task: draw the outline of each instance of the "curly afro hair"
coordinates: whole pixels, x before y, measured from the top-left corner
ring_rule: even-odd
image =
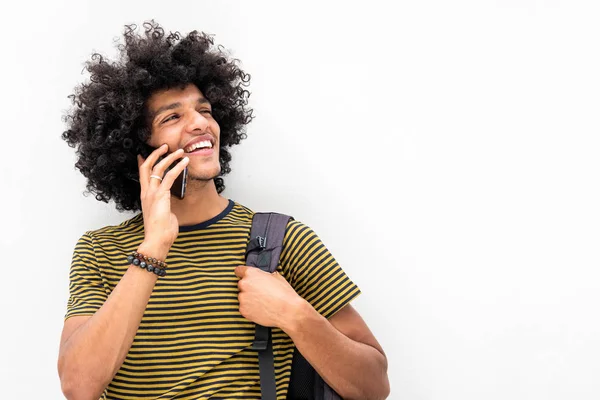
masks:
[[[231,172],[229,165],[231,155],[228,148],[246,138],[245,127],[253,119],[252,110],[247,107],[250,94],[245,88],[249,83],[251,77],[239,68],[237,59],[231,59],[221,46],[215,46],[211,35],[194,31],[183,37],[179,32],[165,34],[163,28],[153,21],[143,23],[144,33],[138,34],[136,25],[125,25],[124,43],[117,46],[120,52],[120,60],[112,62],[96,52],[86,64],[86,69],[90,74],[90,81],[77,86],[73,95],[69,96],[73,103],[72,109],[64,118],[68,129],[61,135],[70,147],[76,148],[77,160],[75,166],[87,178],[86,193],[94,193],[97,200],[105,202],[114,201],[118,211],[141,211],[139,177],[136,154],[148,155],[148,148],[146,143],[150,136],[147,114],[146,102],[154,92],[194,84],[211,103],[214,117],[220,127],[220,156],[221,176]],[[222,177],[214,178],[218,194],[225,189]]]

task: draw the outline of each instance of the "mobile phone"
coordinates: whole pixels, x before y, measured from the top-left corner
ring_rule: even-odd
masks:
[[[183,199],[185,195],[188,177],[188,167],[186,166],[182,172],[176,178],[170,190],[172,195],[173,195],[180,199]],[[156,148],[149,146],[145,144],[143,149],[142,149],[141,153],[144,158],[147,158],[152,151],[156,150]],[[165,174],[178,164],[177,163],[181,161],[181,159],[178,159],[168,167]],[[164,159],[168,154],[159,157],[157,163]]]
[[[185,195],[187,183],[188,173],[188,167],[186,166],[180,174],[176,178],[173,183],[170,190],[172,195],[173,195],[180,199],[183,199]],[[165,173],[169,172],[171,169],[177,165],[177,163],[181,161],[181,159],[177,159],[175,162],[168,167]]]

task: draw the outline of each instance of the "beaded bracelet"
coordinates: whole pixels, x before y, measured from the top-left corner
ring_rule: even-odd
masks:
[[[137,252],[131,252],[133,253],[126,258],[129,263],[144,269],[155,274],[160,277],[166,276],[166,272],[167,264],[164,262],[151,257],[149,257]],[[156,266],[151,264],[156,264]]]

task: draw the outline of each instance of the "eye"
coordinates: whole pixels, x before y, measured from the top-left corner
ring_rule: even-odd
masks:
[[[163,123],[163,124],[169,121],[180,117],[179,116],[178,114],[174,114],[172,115],[171,115],[162,121],[161,123]]]
[[[209,109],[203,109],[199,111],[201,112],[199,113],[205,114],[212,115],[212,111]]]

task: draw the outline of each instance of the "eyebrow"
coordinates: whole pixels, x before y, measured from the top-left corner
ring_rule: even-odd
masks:
[[[150,113],[150,121],[154,121],[155,117],[163,112],[176,109],[182,106],[181,102],[178,102],[159,107],[158,109],[153,112]],[[210,103],[206,98],[202,97],[200,97],[197,102],[197,104],[201,105],[206,104],[210,105]]]

